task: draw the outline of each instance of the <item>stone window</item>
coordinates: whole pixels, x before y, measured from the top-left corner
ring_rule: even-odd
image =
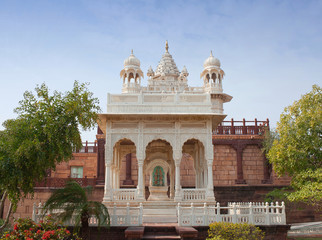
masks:
[[[71,166],[71,178],[83,178],[83,167],[81,166]]]

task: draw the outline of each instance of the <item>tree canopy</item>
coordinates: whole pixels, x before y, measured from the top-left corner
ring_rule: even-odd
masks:
[[[72,90],[64,93],[55,91],[51,95],[47,86],[43,84],[35,88],[35,94],[30,91],[25,91],[23,100],[19,101],[19,107],[14,110],[19,116],[15,119],[6,120],[3,125],[5,129],[0,132],[0,191],[5,192],[8,196],[10,201],[15,204],[23,197],[32,192],[36,182],[42,180],[46,175],[46,170],[55,168],[58,163],[69,160],[72,156],[73,150],[81,148],[82,144],[80,134],[80,126],[84,130],[92,129],[95,125],[97,120],[97,113],[100,109],[98,104],[99,102],[87,88],[87,84],[82,84],[75,81]]]
[[[267,155],[268,158],[273,165],[274,171],[280,176],[287,173],[291,178],[291,186],[294,190],[287,195],[287,198],[292,201],[299,201],[321,206],[322,196],[322,91],[321,87],[314,85],[312,91],[302,96],[299,100],[294,102],[291,106],[286,107],[280,117],[280,121],[277,123],[276,134],[273,136],[274,140],[270,146],[271,140],[266,141],[269,149]]]

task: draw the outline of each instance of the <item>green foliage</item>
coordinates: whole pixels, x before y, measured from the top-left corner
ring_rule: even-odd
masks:
[[[6,225],[4,229],[3,228],[2,232],[10,231],[11,227],[11,225],[9,224],[7,225]],[[4,224],[5,220],[0,218],[0,226],[2,226]],[[1,231],[0,233],[1,235]]]
[[[269,149],[267,156],[269,160],[273,165],[274,171],[280,176],[287,173],[292,179],[290,184],[294,191],[289,193],[286,197],[291,201],[299,201],[304,202],[321,207],[322,195],[322,143],[321,139],[322,133],[322,90],[319,86],[314,85],[312,91],[302,96],[300,100],[294,102],[291,106],[287,107],[281,115],[280,120],[277,124],[277,137],[274,138],[273,143]]]
[[[244,240],[260,240],[264,239],[264,234],[259,228],[254,225],[249,224],[245,223],[234,223],[220,222],[216,222],[209,225],[208,236],[207,240],[237,240],[235,239]]]
[[[287,195],[290,190],[290,188],[286,187],[280,188],[282,189],[277,188],[267,194],[266,195],[264,201],[267,202],[283,201],[286,202],[288,201],[287,196]]]
[[[64,93],[54,91],[51,96],[48,87],[44,84],[35,88],[35,94],[26,90],[24,94],[24,99],[19,102],[19,107],[15,110],[18,115],[16,119],[7,120],[3,125],[5,129],[0,132],[0,191],[7,191],[10,201],[16,204],[20,198],[25,196],[31,192],[32,195],[35,182],[40,181],[44,178],[47,169],[54,169],[58,163],[69,160],[72,156],[73,150],[81,148],[81,142],[79,126],[86,130],[95,126],[99,109],[98,103],[98,99],[92,97],[92,93],[88,91],[86,84],[79,84],[76,80],[72,91]]]
[[[110,221],[109,216],[108,210],[105,205],[99,202],[93,201],[88,201],[87,194],[91,192],[91,187],[82,188],[76,181],[71,181],[66,184],[65,188],[56,190],[47,201],[44,206],[44,215],[47,212],[51,212],[56,209],[60,209],[64,211],[54,214],[55,218],[63,222],[73,218],[75,219],[75,225],[77,230],[80,225],[84,228],[88,228],[88,221],[89,217],[94,216],[98,219],[98,226],[109,226]]]
[[[13,229],[9,231],[4,232],[3,236],[0,236],[0,240],[14,240],[18,239],[33,240],[42,240],[46,239],[55,240],[81,240],[76,234],[72,234],[64,227],[58,226],[53,220],[52,216],[48,216],[44,218],[45,219],[38,224],[28,218],[23,219],[23,218],[18,219],[15,224]]]

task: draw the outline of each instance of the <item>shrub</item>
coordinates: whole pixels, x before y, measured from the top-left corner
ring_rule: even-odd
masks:
[[[254,225],[249,224],[245,223],[232,223],[220,222],[217,222],[210,224],[208,232],[208,240],[237,240],[235,239],[244,240],[260,240],[264,239],[264,234],[259,228]]]
[[[82,240],[75,234],[71,234],[65,227],[61,227],[57,225],[51,216],[46,216],[43,221],[38,224],[28,218],[21,218],[16,221],[14,225],[13,230],[7,231],[1,236],[0,235],[0,240],[47,240]]]

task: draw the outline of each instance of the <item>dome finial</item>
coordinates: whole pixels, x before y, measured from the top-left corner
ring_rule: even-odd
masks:
[[[213,54],[211,49],[210,56],[213,57]]]
[[[133,56],[133,49],[131,49],[131,53]]]
[[[165,47],[167,53],[168,51],[168,47],[169,49],[168,45],[168,41],[166,39],[166,46]]]

